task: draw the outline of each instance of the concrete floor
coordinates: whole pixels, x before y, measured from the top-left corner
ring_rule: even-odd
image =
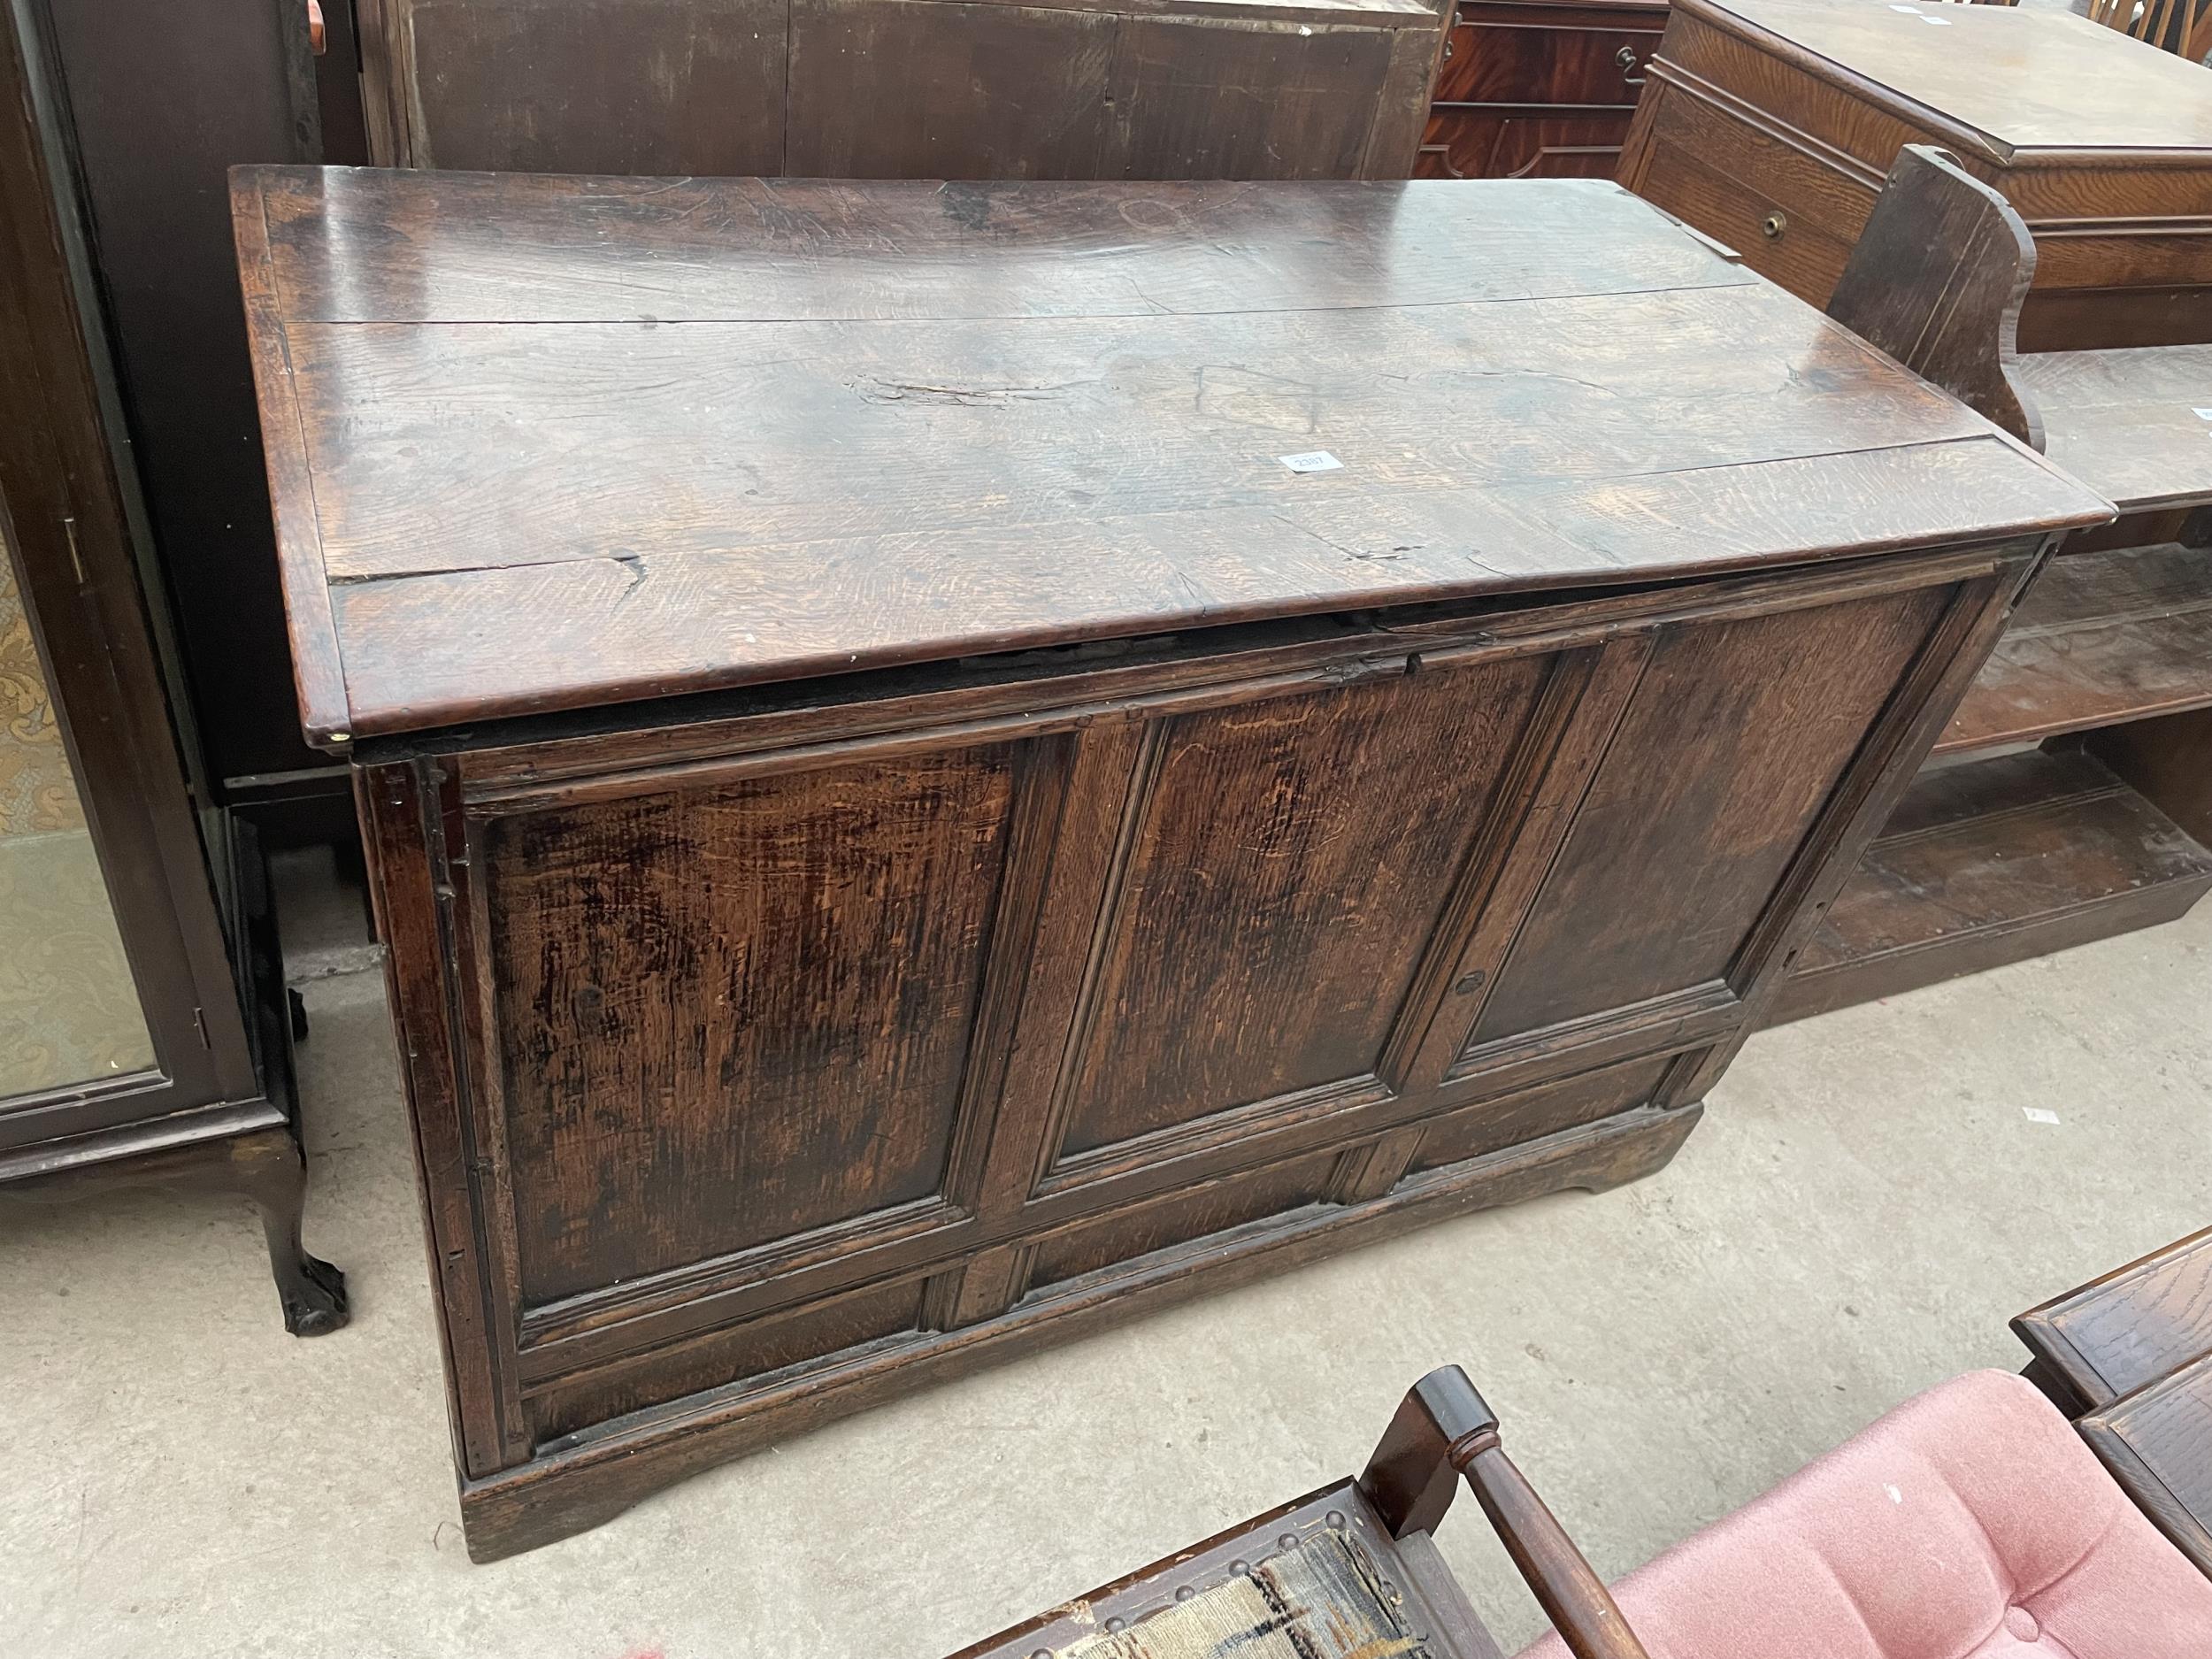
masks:
[[[0,1503],[0,1650],[37,1655],[470,1655],[472,1659],[929,1659],[1359,1464],[1404,1386],[1433,1363],[1463,1363],[1504,1417],[1509,1445],[1604,1573],[1614,1576],[1752,1495],[1913,1392],[1966,1368],[2022,1362],[2004,1323],[2016,1311],[2212,1218],[2212,905],[2184,923],[1764,1034],[1749,1047],[1673,1166],[1639,1186],[1465,1218],[945,1386],[701,1477],[580,1538],[491,1567],[472,1567],[460,1547],[426,1273],[380,976],[335,972],[306,987],[315,1030],[302,1056],[313,1170],[310,1245],[349,1271],[357,1316],[349,1330],[310,1342],[282,1334],[255,1225],[243,1204],[115,1194],[66,1209],[0,1205],[0,1392],[10,1403]],[[1469,1502],[1439,1540],[1502,1639],[1532,1635],[1539,1618]],[[358,963],[342,948],[313,956],[311,973]]]

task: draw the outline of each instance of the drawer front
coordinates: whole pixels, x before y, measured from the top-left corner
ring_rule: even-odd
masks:
[[[1414,176],[1428,178],[1611,178],[1617,170],[1630,118],[1628,112],[1586,117],[1494,116],[1438,108],[1429,118]]]
[[[1877,190],[1844,167],[1851,163],[1761,129],[1672,83],[1654,84],[1648,112],[1649,150],[1638,177],[1624,180],[1647,199],[1737,250],[1750,267],[1816,306],[1824,304],[1871,211]]]
[[[1662,148],[1651,156],[1638,193],[1701,232],[1737,251],[1749,268],[1812,304],[1824,307],[1841,273],[1855,238],[1839,235],[1818,217],[1788,206],[1736,177],[1712,171],[1679,149]]]
[[[1539,25],[1498,19],[1473,8],[1463,8],[1449,35],[1434,94],[1436,103],[1633,106],[1643,82],[1644,65],[1659,42],[1659,31],[1650,28],[1625,28],[1601,22],[1596,26]]]

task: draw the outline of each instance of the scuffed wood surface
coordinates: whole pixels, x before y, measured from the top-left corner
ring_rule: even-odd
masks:
[[[1886,546],[1965,541],[2102,518],[2102,504],[1943,396],[1612,186],[1577,180],[1470,184],[964,186],[513,179],[250,168],[237,175],[242,223],[266,227],[259,380],[290,580],[329,589],[295,596],[295,647],[303,664],[343,663],[346,708],[309,712],[311,732],[366,734],[1148,630],[1751,566]],[[1302,476],[1280,457],[1319,449],[1342,466]]]
[[[1731,0],[1713,8],[1728,26],[1778,35],[1801,51],[1846,65],[1906,108],[1933,111],[1943,124],[1959,129],[1944,138],[1979,136],[1983,151],[2001,161],[2021,150],[2212,149],[2212,83],[2192,65],[2066,11],[2034,6],[1973,5],[1940,12],[1947,27],[1940,33],[1886,4],[1836,4],[1833,0]]]
[[[2212,345],[2176,345],[2033,354],[2018,359],[2014,371],[2044,411],[2049,457],[2126,511],[2212,503]]]
[[[2212,1228],[2186,1237],[2014,1318],[2011,1327],[2044,1368],[2074,1396],[2067,1404],[2078,1410],[2103,1408],[2212,1351]]]
[[[2212,1354],[2207,1354],[2175,1372],[2080,1420],[2079,1431],[2124,1491],[2199,1571],[2212,1576]]]

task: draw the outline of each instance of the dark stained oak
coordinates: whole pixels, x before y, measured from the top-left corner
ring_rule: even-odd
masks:
[[[1650,58],[1667,18],[1666,0],[1459,0],[1444,42],[1414,175],[1425,178],[1612,177]]]
[[[2212,1229],[2190,1235],[2016,1317],[2011,1327],[2035,1357],[2029,1373],[2070,1417],[2120,1486],[2200,1570],[2212,1576]]]
[[[1940,113],[1978,150],[1997,157],[2042,149],[2185,150],[2212,147],[2212,104],[2194,66],[2055,8],[1986,6],[1939,13],[1940,28],[1883,7],[1824,5],[1817,0],[1731,0],[1726,9],[1750,27],[1784,37],[1807,57],[1847,66],[1896,103]]]
[[[503,1089],[538,1107],[509,1118],[522,1295],[536,1304],[933,1196],[943,1184],[966,1036],[979,992],[986,933],[1002,865],[1014,791],[1015,753],[995,744],[913,760],[826,768],[800,777],[503,816],[485,826],[480,848],[501,927],[489,970],[503,1010]],[[726,1018],[695,1027],[687,1003],[709,985]],[[654,1217],[649,1230],[611,1229],[595,1223],[603,1210]],[[741,1133],[732,1134],[726,1101],[738,1088],[746,1099]]]
[[[2037,1360],[2042,1377],[2060,1386],[2060,1403],[2072,1417],[2109,1407],[2121,1397],[2170,1374],[2212,1351],[2212,1228],[2185,1238],[2016,1317],[2010,1326]]]
[[[2212,1352],[2080,1419],[2080,1432],[2124,1491],[2200,1571],[2212,1577]]]
[[[1448,1509],[1463,1475],[1509,1555],[1575,1659],[1646,1659],[1646,1652],[1603,1583],[1502,1448],[1497,1417],[1459,1367],[1451,1365],[1427,1374],[1409,1392],[1360,1479],[1359,1486],[1394,1539],[1433,1532]]]
[[[1938,615],[1940,596],[1924,591],[1831,607],[1816,618],[1789,614],[1662,634],[1625,718],[1471,1034],[1472,1047],[1724,979],[1813,818]],[[1685,765],[1668,730],[1733,730],[1731,766]],[[1646,883],[1668,865],[1672,847],[1726,845],[1728,857],[1670,871],[1671,902],[1653,904]]]
[[[385,165],[545,173],[887,178],[1402,178],[1412,163],[1444,16],[1434,0],[358,0],[371,154]]]
[[[236,201],[271,426],[280,552],[311,734],[381,732],[1114,634],[1519,590],[1571,572],[1593,582],[1689,574],[1860,546],[2027,529],[2085,510],[2074,488],[1993,442],[1986,427],[1605,184],[1326,186],[962,186],[494,179],[255,168],[239,173]],[[1667,529],[1683,513],[1717,519],[1712,542],[1684,542]],[[1300,476],[1277,457],[1320,449],[1342,468]]]
[[[995,1359],[1445,1215],[1637,1178],[1663,1165],[1993,641],[2011,597],[2058,534],[2110,509],[2027,448],[1610,184],[1069,185],[811,184],[249,171],[234,198],[307,729],[353,754],[417,1140],[470,1549],[487,1560],[576,1532],[684,1474]],[[1543,1519],[1501,1474],[1478,1479],[1552,1557]]]
[[[1479,810],[1510,757],[1547,676],[1542,658],[1522,657],[1486,670],[1402,677],[1311,695],[1183,716],[1159,730],[1160,757],[1115,896],[1114,949],[1095,968],[1096,1013],[1071,1082],[1064,1150],[1076,1155],[1180,1121],[1191,1099],[1257,1100],[1373,1078],[1415,966],[1405,941],[1427,926],[1445,902],[1481,821]],[[1190,916],[1215,905],[1251,921],[1212,938],[1193,938]],[[1178,1010],[1174,1041],[1156,1046],[1129,1041],[1168,1008]]]

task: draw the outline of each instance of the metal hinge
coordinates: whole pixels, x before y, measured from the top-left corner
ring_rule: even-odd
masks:
[[[194,1023],[203,1048],[211,1051],[211,1043],[204,1017],[204,1011],[203,1007],[196,1005],[194,1011]]]

